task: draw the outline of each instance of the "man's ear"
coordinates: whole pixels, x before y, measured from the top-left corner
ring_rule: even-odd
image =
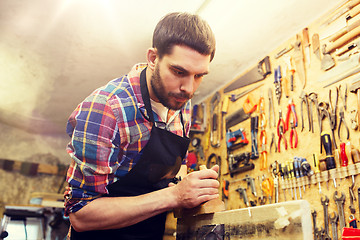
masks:
[[[154,71],[156,62],[157,60],[157,49],[155,48],[149,48],[147,52],[147,58],[148,68],[149,68]]]

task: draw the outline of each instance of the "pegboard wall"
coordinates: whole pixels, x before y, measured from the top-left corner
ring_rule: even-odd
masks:
[[[245,189],[250,204],[269,204],[269,195],[272,195],[271,202],[280,202],[301,199],[309,201],[313,210],[316,211],[316,227],[325,229],[324,210],[321,200],[328,198],[328,213],[338,212],[334,195],[344,194],[345,225],[349,227],[350,218],[357,220],[360,216],[358,188],[360,180],[360,166],[357,162],[356,154],[359,147],[358,106],[356,84],[360,79],[359,51],[357,43],[360,39],[359,4],[350,1],[343,6],[328,13],[322,18],[298,32],[291,38],[279,44],[278,48],[269,51],[268,55],[270,64],[271,73],[267,74],[263,80],[227,92],[223,90],[239,79],[245,80],[256,66],[241,74],[227,86],[219,91],[217,97],[212,96],[197,106],[196,113],[193,118],[194,128],[191,135],[193,145],[190,149],[197,157],[198,165],[203,164],[210,166],[216,162],[221,165],[220,181],[223,193],[226,181],[228,181],[228,199],[224,198],[227,210],[247,207],[239,189]],[[285,170],[285,166],[294,166],[293,162],[305,159],[311,169],[309,176],[296,177],[296,170],[293,178],[282,176],[281,171],[273,171],[276,165],[275,170]],[[254,168],[238,173],[228,164],[231,156],[239,156],[240,166],[245,162],[240,156],[245,157],[246,152],[250,154],[249,164],[253,164]],[[235,134],[240,129],[246,136],[248,144],[239,144],[238,148],[230,150],[227,146],[229,131]],[[240,122],[240,118],[246,116],[242,113],[236,118],[239,123],[227,128],[226,123],[230,116],[242,108],[246,111],[254,110],[247,119]],[[332,152],[327,153],[321,143],[321,133],[331,139]],[[283,136],[279,142],[278,127],[280,113],[284,121]],[[270,184],[278,182],[278,198],[273,187],[272,194],[267,193],[266,184]],[[245,179],[247,177],[253,178],[257,195],[253,194]],[[341,145],[348,157],[348,166],[342,168]],[[320,167],[329,168],[317,173],[314,158],[320,160]],[[326,159],[331,161],[331,156],[335,159],[336,169],[330,170],[330,161],[326,167]],[[251,127],[251,122],[258,117],[257,134]],[[292,102],[296,112],[297,122],[291,111]],[[291,130],[296,131],[298,140],[295,148],[294,132],[291,134]],[[242,95],[235,101],[231,101],[231,95]],[[290,108],[289,126],[286,132],[287,116]],[[331,223],[328,219],[329,234],[332,238]],[[264,203],[260,199],[262,194],[268,200]],[[349,130],[349,138],[347,139],[346,124]],[[293,138],[293,148],[290,142],[290,134]],[[275,84],[276,79],[280,81],[280,87]],[[291,75],[293,75],[293,89],[291,85]],[[248,93],[242,94],[255,87],[257,88]],[[241,135],[235,137],[238,144]],[[268,94],[272,94],[272,105]],[[338,226],[339,237],[342,232]],[[254,157],[257,150],[259,157]],[[355,194],[352,198],[350,189]],[[350,210],[351,199],[354,200]],[[200,156],[203,149],[204,157]],[[290,128],[292,122],[295,128]],[[315,40],[319,38],[319,45]],[[261,70],[266,71],[263,65]],[[284,139],[287,145],[285,150]],[[266,190],[261,194],[261,189]],[[343,32],[342,36],[336,36]],[[309,116],[307,111],[309,106]]]

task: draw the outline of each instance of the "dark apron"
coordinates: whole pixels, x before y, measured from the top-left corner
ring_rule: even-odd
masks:
[[[182,114],[180,111],[181,120],[183,127],[183,137],[179,136],[164,129],[156,127],[150,101],[149,93],[146,82],[146,69],[144,69],[140,76],[140,80],[141,92],[145,107],[150,119],[153,124],[151,132],[150,138],[146,145],[142,150],[140,159],[132,170],[124,176],[119,178],[116,182],[111,184],[107,187],[109,192],[108,197],[117,197],[136,196],[159,190],[168,186],[169,182],[175,177],[187,152],[190,140],[185,136],[185,132]],[[102,230],[82,232],[77,232],[71,227],[71,239],[74,240],[84,239],[88,240],[111,239],[146,239],[150,240],[163,239],[164,229],[165,231],[166,212],[155,216],[131,226],[119,229],[109,230]]]

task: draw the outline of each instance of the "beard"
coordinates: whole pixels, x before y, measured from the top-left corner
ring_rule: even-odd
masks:
[[[187,102],[181,103],[173,100],[172,97],[184,98],[188,99],[188,100],[192,98],[192,95],[184,92],[177,93],[169,92],[166,91],[163,81],[160,75],[160,72],[159,65],[155,65],[155,70],[151,78],[150,84],[155,95],[160,102],[161,104],[170,109],[174,110],[178,110],[182,108],[186,103]]]

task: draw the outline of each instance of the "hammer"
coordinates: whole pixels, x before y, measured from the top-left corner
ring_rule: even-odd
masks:
[[[360,89],[360,79],[357,80],[351,84],[350,88],[350,92],[358,94],[357,95],[357,109],[358,113],[360,112],[360,92],[359,87]],[[359,126],[360,120],[360,114],[358,114],[357,114],[358,119],[357,123]]]

